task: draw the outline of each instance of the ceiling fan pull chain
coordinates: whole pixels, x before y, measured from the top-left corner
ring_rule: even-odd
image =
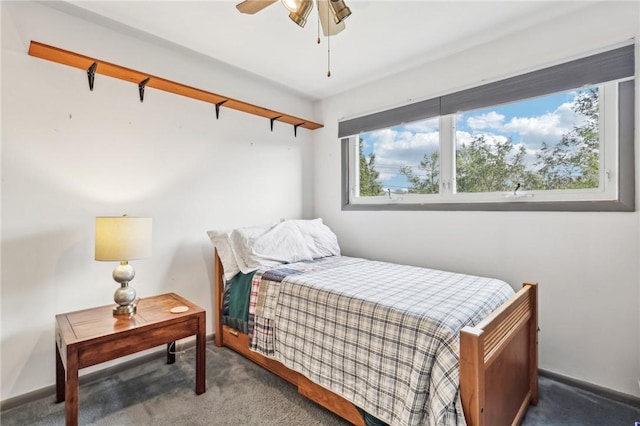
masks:
[[[320,19],[320,9],[319,4],[316,4],[317,14],[317,44],[319,44],[321,43],[320,30],[320,24],[321,26]]]
[[[331,77],[330,62],[330,31],[328,31],[327,38],[327,62],[328,66],[327,77]],[[330,17],[330,13],[328,5],[327,8],[327,22],[331,22],[329,21]]]
[[[328,36],[327,39],[328,39],[327,42],[328,49],[327,50],[327,60],[328,66],[327,77],[329,77],[331,76],[331,72],[330,67],[331,69],[330,58],[330,36]]]

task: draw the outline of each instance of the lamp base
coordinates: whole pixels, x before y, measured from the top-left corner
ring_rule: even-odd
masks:
[[[128,316],[132,315],[136,313],[136,305],[134,304],[131,304],[127,305],[119,305],[113,308],[113,315],[128,315]]]
[[[133,315],[136,311],[136,306],[137,302],[136,297],[136,293],[134,289],[127,284],[135,277],[135,272],[132,266],[126,261],[121,261],[119,265],[113,270],[113,278],[122,285],[114,293],[114,300],[118,305],[113,310],[113,315]]]

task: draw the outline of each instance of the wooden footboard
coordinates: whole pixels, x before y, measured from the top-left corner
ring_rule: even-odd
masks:
[[[537,405],[538,400],[537,311],[537,284],[525,283],[518,293],[475,327],[466,327],[461,330],[460,339],[460,387],[461,397],[467,423],[475,426],[520,424],[529,404]]]
[[[524,284],[522,289],[506,303],[475,327],[466,327],[461,331],[460,344],[460,392],[466,420],[470,426],[495,426],[519,424],[529,404],[537,404],[538,395],[537,358],[537,284]],[[356,407],[347,400],[312,382],[304,376],[275,361],[250,350],[247,335],[222,324],[223,282],[223,267],[216,250],[215,255],[214,309],[216,346],[226,346],[297,386],[300,393],[355,425],[364,426],[364,420]]]

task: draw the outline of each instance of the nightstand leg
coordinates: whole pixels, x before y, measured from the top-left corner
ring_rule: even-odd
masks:
[[[61,402],[65,400],[65,370],[60,353],[59,349],[56,343],[56,397],[55,402],[57,403]]]
[[[67,363],[65,387],[66,399],[65,405],[66,413],[66,426],[78,426],[78,388],[79,384],[78,379],[78,354],[76,350],[71,350],[67,349]]]
[[[196,338],[196,394],[200,395],[206,391],[206,378],[205,374],[206,370],[206,334],[205,313],[199,315],[198,328],[198,332]]]
[[[167,344],[167,364],[171,364],[175,363],[176,356],[175,355],[175,350],[176,344],[175,346],[175,341],[174,341]]]

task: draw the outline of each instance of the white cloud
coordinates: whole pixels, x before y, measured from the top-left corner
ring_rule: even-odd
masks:
[[[558,137],[566,132],[562,125],[560,117],[561,116],[555,113],[548,113],[544,115],[536,117],[513,117],[504,127],[504,131],[518,133],[522,135],[534,135]]]
[[[466,121],[468,126],[472,129],[485,129],[490,128],[495,129],[499,129],[502,127],[505,116],[494,111],[484,114],[469,117]]]
[[[385,129],[383,130],[370,133],[370,139],[374,147],[373,151],[376,155],[375,166],[376,170],[380,172],[379,180],[383,182],[391,180],[398,175],[401,167],[409,165],[415,168],[424,157],[425,154],[431,154],[439,149],[439,134],[436,128],[426,132],[414,133],[414,131]]]
[[[574,127],[584,124],[586,119],[582,116],[577,116],[571,108],[571,103],[563,103],[553,111],[538,116],[524,117],[512,117],[509,121],[504,122],[505,116],[494,111],[466,118],[466,123],[472,131],[479,131],[474,134],[481,134],[485,136],[501,134],[512,138],[514,144],[524,144],[528,149],[537,150],[544,141],[549,145],[555,145],[563,135],[571,131]]]
[[[503,143],[508,141],[508,137],[499,134],[489,133],[483,133],[482,135],[486,143],[493,146],[497,145],[499,143]],[[466,145],[471,143],[473,139],[479,135],[477,134],[472,134],[468,132],[462,131],[456,131],[456,140],[458,145]]]
[[[546,142],[549,145],[555,145],[561,138],[565,134],[569,133],[575,126],[579,126],[583,124],[586,119],[582,116],[577,116],[571,108],[571,103],[564,103],[558,107],[554,112],[535,117],[513,117],[504,127],[504,131],[520,134],[521,142],[528,146],[537,148],[541,146],[542,142]]]

